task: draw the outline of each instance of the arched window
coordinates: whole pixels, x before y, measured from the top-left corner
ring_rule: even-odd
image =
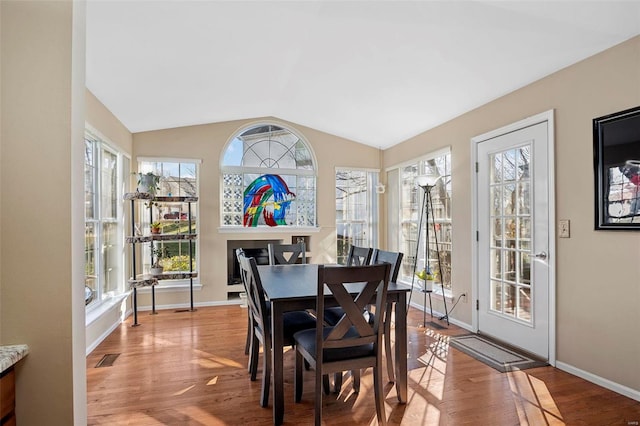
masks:
[[[222,191],[221,216],[222,226],[238,227],[279,226],[308,227],[316,226],[316,169],[313,154],[307,143],[298,135],[282,126],[270,124],[259,124],[240,131],[228,144],[222,158],[221,169],[223,186]]]

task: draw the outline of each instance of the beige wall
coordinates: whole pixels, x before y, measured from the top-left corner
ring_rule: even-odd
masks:
[[[133,137],[126,127],[89,91],[85,89],[85,99],[86,121],[89,125],[100,132],[102,136],[106,138],[111,144],[118,148],[124,153],[130,156],[132,152]]]
[[[452,146],[453,190],[452,210],[454,223],[452,273],[454,293],[471,292],[471,216],[472,182],[470,160],[471,138],[541,112],[555,109],[555,125],[556,218],[571,220],[571,239],[557,239],[557,361],[640,391],[640,280],[640,232],[594,231],[594,199],[592,129],[593,118],[640,105],[640,36],[545,78],[385,151],[384,156],[385,168],[447,145]],[[459,304],[453,316],[471,325],[472,303]]]
[[[318,165],[317,194],[317,213],[319,232],[303,233],[310,236],[310,251],[314,262],[335,262],[336,251],[335,218],[335,167],[379,168],[380,162],[379,150],[302,126],[271,118],[228,122],[140,133],[134,134],[134,162],[136,157],[168,157],[201,159],[199,182],[199,210],[200,278],[204,288],[195,294],[196,303],[207,303],[227,300],[227,265],[226,250],[228,240],[261,239],[280,239],[290,243],[292,235],[300,235],[301,231],[264,232],[260,233],[248,232],[219,232],[220,222],[219,202],[220,198],[220,158],[227,143],[238,131],[251,124],[266,121],[287,126],[305,138],[314,152]],[[188,294],[157,293],[157,301],[159,305],[186,303]],[[150,297],[143,294],[140,298],[140,305],[148,305]]]
[[[2,68],[1,81],[2,141],[1,176],[1,268],[0,344],[28,344],[31,353],[16,366],[16,411],[19,425],[70,425],[86,423],[86,390],[84,346],[84,309],[81,293],[83,282],[82,251],[82,147],[80,140],[84,123],[83,111],[84,79],[84,31],[74,32],[74,24],[82,27],[84,7],[70,2],[18,2],[4,1],[0,3]]]

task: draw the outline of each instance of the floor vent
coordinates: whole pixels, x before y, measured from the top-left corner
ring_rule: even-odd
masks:
[[[107,354],[102,357],[102,359],[96,364],[95,368],[108,367],[112,366],[120,354]]]

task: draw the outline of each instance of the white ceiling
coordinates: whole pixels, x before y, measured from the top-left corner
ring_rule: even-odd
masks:
[[[640,33],[640,1],[290,1],[112,1],[90,0],[87,5],[87,87],[132,132],[267,116],[276,117],[376,147],[387,148]]]

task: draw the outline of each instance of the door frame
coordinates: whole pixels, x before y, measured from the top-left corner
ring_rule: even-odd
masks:
[[[481,142],[537,124],[547,122],[548,166],[550,173],[548,180],[548,193],[549,243],[547,260],[549,268],[549,321],[548,338],[549,356],[548,363],[555,367],[556,359],[556,235],[555,202],[555,167],[554,110],[552,109],[471,138],[470,143],[471,149],[472,203],[472,226],[471,239],[472,253],[471,257],[472,269],[471,285],[472,293],[472,331],[477,334],[479,327],[479,312],[474,306],[479,297],[478,262],[478,255],[479,251],[477,233],[478,235],[478,176],[476,170],[478,159],[478,146]]]

